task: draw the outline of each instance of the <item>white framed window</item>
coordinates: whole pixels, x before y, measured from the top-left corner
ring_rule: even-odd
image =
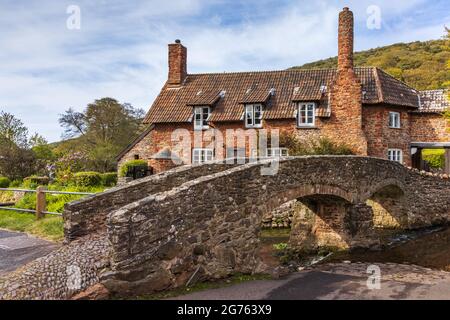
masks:
[[[401,163],[403,163],[403,153],[401,149],[388,149],[388,160],[395,161]]]
[[[307,103],[300,103],[298,104],[297,117],[297,121],[298,127],[314,127],[315,125],[315,110],[316,106],[315,103],[309,102]]]
[[[248,128],[261,128],[262,126],[262,113],[263,113],[261,104],[248,104],[246,105],[245,106],[245,126]]]
[[[214,157],[213,156],[213,149],[198,148],[194,148],[192,151],[192,163],[195,164],[199,164],[208,162],[213,161]]]
[[[400,113],[398,112],[389,112],[389,127],[392,128],[400,128],[401,126],[400,117]]]
[[[206,106],[202,107],[195,107],[194,110],[194,129],[197,130],[205,130],[209,128],[208,122],[210,115],[211,112],[210,107]]]
[[[287,148],[267,148],[267,157],[284,157],[289,155],[288,150]]]

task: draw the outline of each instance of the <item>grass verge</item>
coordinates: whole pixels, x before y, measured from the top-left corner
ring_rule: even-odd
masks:
[[[37,220],[33,214],[27,213],[23,213],[1,210],[0,208],[0,228],[15,231],[23,232],[42,238],[53,241],[61,241],[63,238],[63,221],[61,217],[47,215],[44,219]]]

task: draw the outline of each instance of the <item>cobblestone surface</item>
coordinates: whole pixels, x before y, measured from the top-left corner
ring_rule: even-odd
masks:
[[[40,299],[67,299],[79,292],[99,282],[99,275],[100,271],[108,267],[109,263],[108,257],[109,253],[109,245],[105,234],[87,236],[62,247],[57,250],[26,265],[0,278],[0,300],[9,299],[27,299],[31,300]]]

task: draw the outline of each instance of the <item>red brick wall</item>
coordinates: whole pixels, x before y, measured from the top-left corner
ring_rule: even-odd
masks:
[[[411,142],[410,135],[411,126],[410,115],[407,109],[386,105],[365,105],[363,108],[363,126],[366,134],[368,145],[368,155],[371,156],[387,159],[388,148],[401,149],[403,152],[403,159],[405,164],[411,165],[410,142]],[[401,128],[397,129],[389,127],[389,111],[399,112],[401,120]]]
[[[441,114],[427,113],[411,113],[411,140],[414,142],[450,142],[450,121],[444,119]]]

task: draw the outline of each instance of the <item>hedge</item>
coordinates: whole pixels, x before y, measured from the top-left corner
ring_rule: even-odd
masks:
[[[10,184],[10,180],[6,177],[1,177],[0,175],[0,188],[8,188]]]
[[[429,163],[430,167],[438,169],[444,168],[445,164],[445,158],[444,154],[429,154],[423,156],[423,160],[427,161]]]
[[[101,185],[102,181],[102,178],[100,173],[96,172],[79,172],[74,174],[73,180],[76,186],[83,187],[90,187],[97,186]]]
[[[23,186],[27,188],[32,188],[36,187],[40,185],[48,185],[50,180],[49,177],[34,176],[30,176],[25,178],[24,177]]]
[[[125,162],[120,169],[120,176],[123,177],[130,176],[130,175],[132,172],[133,168],[138,168],[144,171],[147,171],[148,169],[148,164],[146,160],[131,160],[126,162]]]
[[[110,173],[105,173],[101,174],[101,177],[102,185],[108,187],[114,186],[117,184],[118,176],[116,172],[108,172]]]

